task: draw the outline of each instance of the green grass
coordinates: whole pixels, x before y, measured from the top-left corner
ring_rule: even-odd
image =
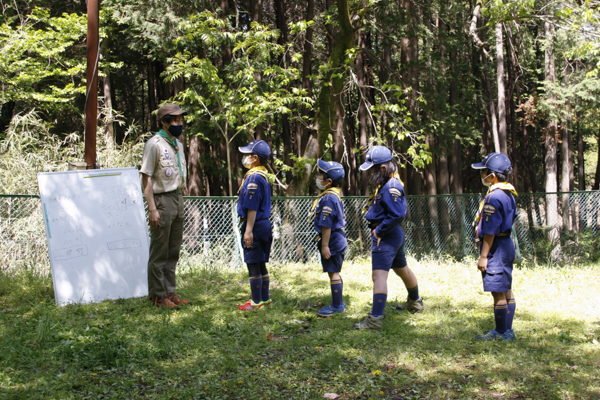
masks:
[[[246,273],[194,268],[191,261],[182,264],[179,292],[194,303],[178,312],[155,309],[145,299],[132,299],[85,305],[54,306],[51,280],[24,274],[14,277],[0,276],[0,399],[322,399],[325,393],[338,393],[345,399],[515,399],[600,399],[600,266],[550,268],[538,266],[514,270],[517,311],[514,327],[519,340],[511,343],[479,343],[472,336],[492,327],[491,295],[481,291],[481,279],[473,263],[408,259],[417,275],[427,311],[416,315],[397,313],[391,307],[407,295],[398,276],[389,276],[390,295],[382,332],[351,330],[353,323],[362,319],[371,308],[370,261],[346,263],[343,272],[348,313],[331,319],[316,318],[316,310],[330,301],[328,281],[318,265],[270,265],[273,305],[271,309],[242,313],[236,307],[248,298]]]

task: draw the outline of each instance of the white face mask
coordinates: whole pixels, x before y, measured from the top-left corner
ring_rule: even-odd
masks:
[[[252,162],[249,161],[250,155],[245,155],[244,157],[243,155],[242,163],[245,168],[250,169],[252,166]]]
[[[318,189],[322,191],[326,189],[328,187],[325,185],[323,185],[323,180],[322,180],[318,178],[316,180],[316,185]]]
[[[481,178],[482,184],[487,187],[491,186],[493,184],[490,182],[486,182],[485,180],[489,177],[493,175],[494,175],[494,173],[490,173],[490,174],[483,178]]]

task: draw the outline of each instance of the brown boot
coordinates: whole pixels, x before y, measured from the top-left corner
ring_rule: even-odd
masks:
[[[174,293],[169,293],[168,295],[167,293],[167,298],[174,303],[179,306],[180,305],[187,305],[192,303],[189,300],[183,299]]]
[[[168,298],[167,297],[163,298],[160,298],[156,297],[154,298],[149,298],[149,300],[153,302],[157,307],[165,308],[174,310],[178,310],[180,308]]]

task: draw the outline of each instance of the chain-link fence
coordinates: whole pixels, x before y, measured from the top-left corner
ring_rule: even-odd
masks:
[[[600,252],[600,191],[520,194],[517,201],[519,214],[513,233],[519,256],[548,260],[572,257],[591,258],[598,257]],[[403,226],[406,233],[406,252],[418,258],[426,256],[461,259],[469,255],[475,256],[479,253],[473,243],[474,229],[472,224],[483,196],[479,194],[460,195],[408,196],[408,214]],[[186,217],[184,235],[183,256],[205,265],[234,267],[242,265],[241,236],[235,198],[221,197],[185,197]],[[49,260],[39,197],[26,195],[0,195],[0,269],[6,272],[27,269],[49,273]],[[306,197],[277,197],[272,199],[272,222],[274,238],[271,262],[318,262],[319,257],[315,242],[316,234],[307,216],[314,198]],[[349,245],[346,260],[369,255],[371,244],[370,231],[362,213],[367,200],[363,197],[343,197],[346,223],[345,230]]]

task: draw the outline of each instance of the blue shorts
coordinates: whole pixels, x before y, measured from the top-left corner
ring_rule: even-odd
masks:
[[[488,264],[485,272],[482,272],[484,291],[489,292],[493,292],[504,293],[512,289],[512,276],[513,264],[515,257],[515,248],[512,239],[508,236],[496,236],[493,243],[488,256]]]
[[[404,248],[405,240],[404,233],[400,227],[396,227],[401,230],[388,237],[384,236],[381,241],[379,246],[377,246],[377,238],[372,237],[373,242],[372,247],[372,270],[384,270],[389,271],[390,269],[403,268],[407,266],[406,257]]]
[[[347,246],[343,244],[347,242],[345,242],[345,235],[344,237],[344,242],[337,241],[334,243],[341,243],[343,246],[343,248],[339,248],[338,246],[331,247],[331,239],[330,242],[330,251],[336,254],[332,254],[329,259],[325,259],[322,255],[321,251],[322,247],[322,241],[320,238],[317,242],[317,248],[319,252],[323,268],[323,272],[341,272],[342,266],[344,259]]]
[[[254,263],[267,262],[269,261],[271,247],[273,239],[271,226],[269,219],[263,219],[254,222],[253,235],[254,236],[253,243],[251,248],[246,248],[243,237],[246,227],[246,223],[242,223],[241,233],[242,237],[241,241],[244,252],[244,262],[248,264]]]

